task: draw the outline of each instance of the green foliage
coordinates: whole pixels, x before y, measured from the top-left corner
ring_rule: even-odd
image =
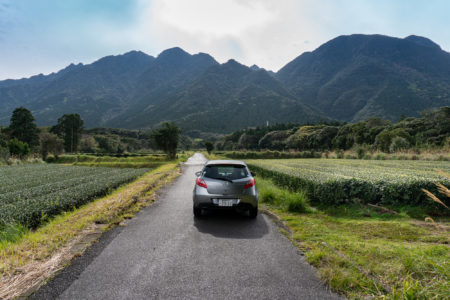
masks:
[[[402,39],[379,35],[364,35],[357,34],[348,36],[340,36],[326,43],[311,53],[303,54],[278,71],[277,77],[296,97],[312,107],[327,112],[327,116],[334,119],[351,122],[362,120],[372,116],[382,117],[393,121],[399,119],[402,115],[417,116],[420,111],[433,105],[434,107],[449,106],[450,81],[446,79],[450,77],[450,55],[431,42],[425,48],[422,42],[418,42],[408,38]],[[345,149],[352,148],[349,144]]]
[[[64,145],[64,141],[56,135],[48,132],[44,132],[40,134],[40,136],[41,152],[43,161],[44,160],[46,160],[49,153],[53,154],[56,159],[60,156],[59,155],[63,152]]]
[[[259,197],[259,200],[264,203],[277,207],[281,208],[287,211],[294,212],[303,213],[309,211],[308,204],[308,199],[305,193],[301,191],[297,192],[293,192],[288,190],[282,189],[273,184],[271,181],[260,177],[257,181],[257,185]]]
[[[358,159],[362,159],[364,158],[366,153],[366,149],[364,147],[360,146],[356,148],[357,157]]]
[[[10,152],[8,148],[7,149],[6,145],[5,143],[5,147],[0,146],[0,164],[2,163],[6,163],[10,157]]]
[[[258,152],[254,151],[233,151],[229,152],[222,153],[218,152],[217,154],[221,154],[227,158],[236,159],[271,159],[292,158],[320,158],[321,154],[313,151],[293,152],[267,151],[262,151]]]
[[[308,149],[322,150],[331,149],[333,137],[338,133],[338,128],[334,126],[314,125],[316,126],[302,126],[293,134],[286,140],[287,147],[291,149],[302,150],[310,150]]]
[[[181,130],[175,123],[171,123],[165,122],[160,128],[153,131],[151,136],[157,146],[167,154],[169,158],[173,159],[176,158],[176,152],[178,144],[179,139],[179,135]]]
[[[7,146],[11,155],[17,156],[21,158],[25,157],[27,155],[31,152],[29,145],[26,143],[24,143],[15,138],[12,138],[7,144]]]
[[[95,153],[97,152],[99,148],[99,144],[94,137],[90,136],[92,135],[83,134],[81,138],[79,148],[80,152],[87,153]]]
[[[450,136],[450,107],[443,107],[436,110],[430,111],[421,118],[406,118],[394,124],[377,118],[372,118],[352,124],[328,124],[306,125],[298,127],[289,124],[284,127],[280,125],[270,128],[260,128],[237,131],[230,135],[225,136],[222,141],[218,143],[218,150],[232,150],[236,149],[259,150],[283,150],[292,149],[298,151],[304,151],[311,150],[320,151],[357,149],[357,158],[364,158],[366,150],[373,150],[378,149],[385,152],[403,150],[413,147],[424,147],[428,146],[443,147]],[[396,142],[392,144],[394,138]]]
[[[277,184],[293,191],[305,191],[312,204],[336,204],[351,203],[356,200],[365,203],[395,205],[422,205],[438,212],[442,210],[437,204],[429,200],[421,190],[423,188],[437,192],[434,182],[441,181],[445,186],[450,186],[450,181],[437,174],[433,169],[440,168],[446,171],[450,170],[450,162],[412,161],[368,161],[362,160],[293,159],[289,160],[248,160],[247,162],[250,168],[261,176],[271,178]]]
[[[400,136],[397,136],[393,138],[391,143],[389,147],[390,152],[395,152],[405,150],[409,148],[410,147],[410,143],[404,138]]]
[[[307,206],[307,197],[305,193],[301,191],[295,192],[284,191],[282,195],[286,202],[287,208],[288,211],[293,212],[306,212],[308,211]]]
[[[32,148],[39,146],[39,130],[34,122],[34,118],[31,112],[27,109],[23,107],[19,107],[14,110],[12,114],[10,124],[7,130],[11,139],[16,139],[22,142],[27,144]]]
[[[58,121],[57,125],[56,125],[51,128],[51,132],[56,134],[64,140],[64,145],[65,151],[70,153],[77,152],[79,144],[83,130],[83,125],[84,123],[79,114],[64,114]]]
[[[2,106],[0,116],[4,120],[10,113],[12,104],[33,103],[40,124],[54,123],[63,111],[81,112],[87,127],[102,126],[129,128],[151,128],[166,120],[175,122],[186,131],[197,130],[226,133],[246,127],[285,122],[314,122],[328,118],[351,122],[361,120],[371,116],[378,116],[397,121],[401,115],[417,116],[419,111],[432,105],[436,107],[449,105],[449,81],[448,54],[437,47],[425,47],[413,41],[377,35],[354,35],[339,37],[327,43],[312,53],[305,54],[289,63],[276,74],[262,70],[253,70],[232,60],[220,66],[211,56],[204,54],[190,55],[180,49],[169,49],[156,58],[134,51],[122,55],[106,57],[88,65],[71,65],[57,74],[3,83],[2,88]],[[245,145],[252,148],[264,135]],[[283,150],[282,145],[274,145],[267,149]],[[322,115],[318,111],[326,111],[328,115]],[[364,143],[355,138],[353,143]]]
[[[230,150],[242,148],[249,149],[263,149],[267,148],[274,149],[271,145],[272,143],[270,140],[273,138],[278,140],[283,139],[289,136],[288,131],[295,129],[298,125],[290,123],[288,124],[276,124],[269,126],[261,126],[254,128],[250,128],[233,132],[233,133],[224,137],[222,142],[219,142],[217,146],[217,150]],[[274,137],[265,135],[274,132],[279,132],[278,136]],[[277,144],[277,150],[281,150],[285,148],[284,146]],[[241,136],[244,135],[252,138],[248,139],[244,138],[241,140]],[[262,141],[260,145],[261,139]]]
[[[102,167],[123,168],[155,168],[164,164],[167,162],[167,157],[164,155],[127,155],[125,154],[121,156],[107,156],[79,155],[63,155],[57,159],[53,158],[46,161],[49,162],[54,163],[71,164],[79,166]]]
[[[6,132],[7,130],[2,126],[0,126],[0,147],[6,147],[7,141],[8,140]]]
[[[120,147],[120,142],[118,138],[117,137],[109,136],[95,136],[94,139],[98,146],[97,152],[102,153],[121,153],[120,149],[123,149],[123,147]],[[94,152],[89,152],[92,153]]]
[[[211,153],[214,149],[214,144],[210,141],[206,141],[205,144],[206,149],[209,155],[210,153],[211,155]]]
[[[28,232],[28,228],[20,224],[0,224],[0,245],[3,243],[11,242],[15,242],[17,241],[24,235]]]
[[[6,226],[6,224],[20,224],[33,229],[51,217],[87,203],[96,197],[104,195],[119,185],[130,181],[148,171],[148,169],[122,169],[77,167],[43,164],[45,165],[25,165],[4,167],[0,168],[0,226]]]
[[[397,215],[386,214],[362,204],[339,205],[341,206],[324,205],[307,214],[299,214],[289,213],[276,209],[275,212],[292,231],[292,237],[305,254],[305,258],[318,269],[319,276],[335,290],[340,292],[350,299],[447,299],[449,287],[449,262],[450,254],[448,250],[449,236],[446,227],[449,218],[443,218],[440,223],[436,217],[433,223],[423,223],[424,216],[422,212],[419,220],[415,220],[401,213]],[[424,208],[414,207],[424,212]]]

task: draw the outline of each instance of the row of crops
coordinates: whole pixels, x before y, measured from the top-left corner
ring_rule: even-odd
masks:
[[[129,169],[97,168],[44,164],[26,165],[0,167],[0,225],[7,223],[20,223],[31,228],[37,227],[43,220],[87,203],[96,197],[104,195],[116,187],[132,180],[145,173],[149,169]]]
[[[293,190],[302,190],[306,191],[311,202],[317,204],[336,204],[345,203],[357,199],[363,203],[379,203],[393,205],[435,205],[422,193],[422,187],[436,193],[437,189],[434,182],[440,182],[450,187],[450,181],[435,171],[439,169],[450,173],[450,162],[428,161],[386,161],[352,160],[308,159],[282,159],[272,160],[246,160],[250,168],[265,177],[270,177],[278,184]]]
[[[47,161],[53,163],[70,164],[79,166],[100,167],[127,168],[155,168],[167,163],[167,157],[162,155],[153,155],[131,156],[124,157],[106,156],[80,155],[64,155],[56,159],[52,158]]]

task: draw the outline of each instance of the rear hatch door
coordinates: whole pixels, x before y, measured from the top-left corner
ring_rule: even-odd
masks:
[[[206,181],[208,193],[218,195],[242,195],[244,192],[244,186],[249,179],[225,180],[216,179],[208,178],[204,178],[205,182]]]

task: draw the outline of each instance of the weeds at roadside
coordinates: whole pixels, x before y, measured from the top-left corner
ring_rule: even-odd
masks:
[[[0,250],[4,244],[9,243],[13,243],[21,239],[29,230],[27,227],[20,224],[6,224],[2,226],[0,226]]]
[[[308,202],[306,194],[303,192],[292,192],[278,187],[269,180],[261,178],[257,178],[259,198],[261,202],[276,206],[281,207],[287,211],[294,212],[304,213],[309,211],[308,206]]]
[[[336,206],[323,206],[316,209],[306,208],[307,213],[289,211],[283,192],[269,180],[257,177],[257,184],[261,203],[267,206],[269,210],[277,214],[292,231],[292,240],[305,254],[307,261],[316,267],[321,278],[334,290],[352,299],[370,298],[385,299],[445,299],[450,293],[450,252],[448,246],[450,242],[449,231],[450,227],[448,217],[431,223],[424,222],[425,211],[419,207],[399,207],[393,208],[401,213],[395,214],[383,213],[372,208],[358,203]],[[420,220],[411,219],[410,215],[416,215]]]

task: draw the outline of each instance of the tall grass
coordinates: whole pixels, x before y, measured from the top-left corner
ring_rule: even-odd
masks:
[[[9,243],[13,243],[19,240],[28,232],[28,228],[27,227],[20,224],[6,224],[0,226],[0,246],[3,244]]]
[[[307,195],[303,191],[293,192],[277,187],[273,182],[267,179],[259,178],[257,180],[257,186],[259,194],[259,200],[263,203],[281,208],[287,211],[292,212],[304,213],[309,211],[308,200]]]

